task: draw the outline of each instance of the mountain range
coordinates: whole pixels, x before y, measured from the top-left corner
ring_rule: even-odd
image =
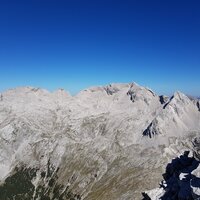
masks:
[[[73,96],[61,88],[53,93],[40,88],[22,87],[11,89],[1,93],[0,100],[0,200],[7,200],[57,200],[138,200],[143,198],[150,199],[163,199],[166,192],[163,188],[158,188],[159,183],[163,181],[168,184],[169,177],[173,177],[177,167],[170,171],[166,171],[168,178],[162,176],[172,159],[176,158],[181,162],[183,158],[189,163],[186,167],[196,166],[196,175],[200,174],[198,170],[198,152],[197,143],[200,131],[200,98],[191,98],[180,92],[175,92],[172,96],[158,95],[149,88],[140,86],[136,83],[120,84],[116,83],[105,86],[93,87],[84,90]],[[189,185],[191,195],[195,200],[194,193],[198,196],[198,189]],[[181,174],[186,173],[181,171],[183,166],[177,173]],[[192,155],[196,152],[196,158]],[[175,196],[179,199],[184,198]]]

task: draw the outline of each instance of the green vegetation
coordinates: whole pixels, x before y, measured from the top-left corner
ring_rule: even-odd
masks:
[[[34,200],[38,199],[43,200],[81,200],[81,196],[78,194],[74,194],[71,190],[70,192],[69,187],[66,187],[57,183],[57,171],[53,171],[48,165],[47,173],[45,172],[41,172],[41,177],[40,184],[39,184],[36,189],[35,187],[32,183],[32,178],[33,180],[36,176],[38,169],[22,168],[16,168],[14,174],[9,177],[6,179],[4,184],[0,186],[0,200]]]
[[[34,186],[31,181],[34,176],[35,178],[36,174],[36,170],[32,169],[20,169],[16,168],[16,173],[10,177],[7,178],[2,186],[0,186],[0,199],[3,200],[14,200],[12,199],[19,200],[30,200],[33,195],[34,191]]]

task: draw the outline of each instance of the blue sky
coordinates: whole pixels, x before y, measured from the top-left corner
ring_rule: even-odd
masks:
[[[0,0],[0,91],[19,86],[24,86],[29,85],[37,87],[42,87],[52,91],[58,88],[63,88],[74,94],[80,90],[93,85],[102,85],[114,82],[136,82],[142,85],[148,86],[158,93],[172,94],[176,89],[192,95],[200,95],[200,1],[195,0],[123,0],[19,0]]]

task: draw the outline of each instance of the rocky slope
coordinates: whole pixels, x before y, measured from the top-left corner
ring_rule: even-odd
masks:
[[[61,89],[52,93],[42,89],[29,87],[11,89],[1,94],[0,105],[0,199],[14,199],[54,200],[58,199],[110,200],[123,200],[142,199],[141,192],[155,188],[161,180],[166,164],[173,158],[187,150],[192,148],[191,142],[200,132],[200,119],[199,100],[192,100],[180,92],[176,92],[172,97],[159,96],[148,88],[142,87],[134,83],[129,84],[113,84],[106,86],[89,88],[73,96]]]
[[[174,200],[196,200],[200,199],[200,179],[199,152],[194,150],[193,155],[189,155],[190,151],[185,151],[183,155],[174,159],[167,165],[165,173],[163,175],[163,179],[160,183],[160,184],[159,188],[156,188],[152,190],[143,193],[143,200],[169,200],[167,199]],[[197,147],[196,144],[198,145],[198,149],[199,149],[199,145],[200,143],[197,144],[195,140],[197,139],[196,137],[194,141],[195,143],[195,148]]]

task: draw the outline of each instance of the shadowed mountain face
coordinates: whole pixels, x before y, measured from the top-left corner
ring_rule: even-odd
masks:
[[[149,89],[138,85],[134,83],[129,84],[113,84],[101,87],[93,87],[85,90],[73,97],[62,89],[52,93],[42,89],[29,87],[12,89],[1,94],[0,99],[0,200],[22,199],[75,200],[123,200],[142,199],[142,192],[155,188],[162,178],[162,174],[169,160],[180,155],[184,151],[193,149],[192,139],[198,136],[200,132],[200,114],[197,100],[189,98],[178,91],[171,97],[159,96]]]
[[[200,174],[199,159],[193,156],[191,157],[187,155],[189,155],[189,151],[185,151],[183,155],[174,159],[169,163],[168,163],[164,174],[163,175],[163,179],[160,184],[160,187],[149,191],[146,193],[142,193],[143,195],[143,200],[169,200],[167,199],[176,200],[192,200],[199,199],[200,197],[200,178],[199,176]]]

